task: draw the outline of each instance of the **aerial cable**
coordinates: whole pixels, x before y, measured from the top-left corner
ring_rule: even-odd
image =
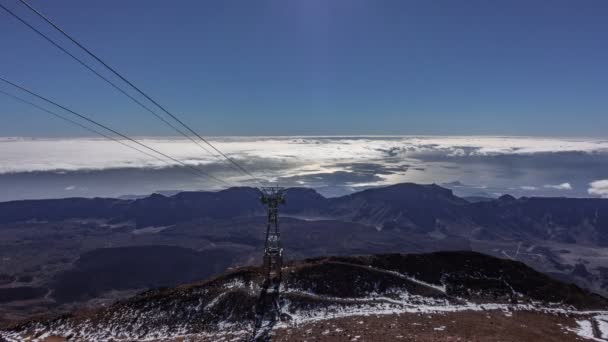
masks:
[[[236,168],[250,177],[261,185],[260,179],[252,174],[233,159],[228,156],[207,140],[191,128],[176,116],[170,112],[117,71],[102,60],[96,55],[76,40],[65,31],[40,12],[34,8],[24,0],[19,1],[67,38],[100,63],[118,77],[151,102],[176,121],[182,126],[218,153]],[[1,5],[0,6],[4,9],[32,29],[50,41],[50,39],[27,23],[16,15]],[[66,53],[65,49],[59,48]],[[57,44],[52,44],[54,45],[58,47]]]
[[[135,147],[127,144],[122,141],[121,140],[89,127],[67,117],[42,107],[34,103],[15,95],[6,92],[0,89],[0,93],[17,101],[27,104],[56,117],[67,122],[80,127],[90,132],[94,133],[103,137],[107,139],[112,140],[121,144],[136,151],[141,153],[165,163],[172,165],[171,163],[164,159],[158,157]]]
[[[53,101],[27,89],[1,77],[0,80],[12,86],[33,96],[64,110],[85,120],[95,125],[113,133],[144,148],[160,155],[192,170],[198,173],[216,181],[223,185],[230,186],[230,184],[196,167],[185,163],[166,154],[144,144],[128,136],[113,129],[90,118],[82,114],[76,112],[68,108]]]
[[[116,90],[123,94],[167,125],[180,134],[196,144],[206,152],[217,158],[220,158],[215,155],[204,146],[160,115],[121,88],[109,79],[98,72],[83,61],[67,50],[23,19],[13,12],[1,4],[0,7],[8,13],[53,45],[61,51],[69,56],[81,65],[100,78],[111,86]]]
[[[192,170],[198,174],[214,180],[224,185],[231,186],[227,182],[215,177],[200,169],[185,163],[166,154],[144,144],[128,136],[113,129],[90,118],[82,114],[76,112],[51,100],[29,90],[12,82],[0,77],[0,80],[18,89],[64,110],[93,124],[117,135],[140,146],[175,162]]]

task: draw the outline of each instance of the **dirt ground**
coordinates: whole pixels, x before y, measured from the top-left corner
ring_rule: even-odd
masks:
[[[398,341],[437,342],[524,342],[591,341],[578,336],[570,330],[577,327],[575,320],[583,317],[573,317],[526,311],[503,312],[499,311],[486,311],[484,312],[465,312],[438,314],[405,314],[358,316],[325,320],[287,328],[275,329],[272,334],[272,342],[340,342],[344,341],[371,342],[388,342]],[[226,331],[224,336],[209,337],[195,336],[174,339],[170,341],[181,342],[187,341],[222,342],[249,341],[249,334],[232,334]],[[44,342],[59,342],[68,340],[50,336]]]
[[[511,342],[534,341],[589,341],[566,329],[576,327],[575,319],[562,315],[556,315],[522,311],[505,313],[501,311],[487,311],[485,312],[466,312],[439,314],[401,314],[374,316],[366,316],[339,318],[302,325],[294,328],[278,329],[274,332],[273,341],[295,342],[330,341],[376,341],[380,342],[387,341],[492,341]]]

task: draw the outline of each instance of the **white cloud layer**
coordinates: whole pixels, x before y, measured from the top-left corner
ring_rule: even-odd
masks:
[[[604,180],[599,180],[591,182],[589,185],[588,193],[591,195],[599,196],[604,198],[608,198],[608,179]]]
[[[597,139],[573,139],[518,137],[435,137],[431,136],[413,137],[231,137],[210,139],[221,150],[238,159],[260,158],[312,166],[334,162],[362,162],[386,158],[387,154],[404,158],[415,158],[418,154],[435,153],[448,157],[509,155],[519,155],[554,152],[608,152],[608,141]],[[113,168],[157,168],[166,166],[167,164],[127,148],[115,142],[93,138],[83,139],[54,139],[0,138],[0,173],[61,170],[95,170]],[[206,153],[188,140],[176,138],[142,138],[141,141],[186,163],[202,165],[216,163],[217,159]]]
[[[260,178],[284,186],[299,186],[312,187],[327,195],[338,195],[369,187],[405,182],[445,184],[461,196],[498,196],[507,193],[517,196],[556,196],[567,190],[568,196],[604,196],[603,188],[596,184],[587,191],[587,184],[608,174],[608,140],[528,137],[378,136],[356,137],[218,137],[210,139],[216,146]],[[0,188],[4,189],[0,199],[55,197],[59,195],[88,196],[111,196],[154,192],[158,190],[184,190],[217,189],[221,185],[208,178],[194,175],[183,168],[168,168],[166,163],[137,152],[115,142],[94,138],[60,139],[0,138]],[[193,165],[233,185],[253,185],[250,180],[188,140],[177,138],[140,138],[142,142],[187,164]],[[177,166],[176,162],[168,161],[169,166]]]
[[[545,188],[559,190],[572,190],[573,188],[570,183],[566,183],[568,182],[559,184],[552,185],[554,184],[548,184],[544,185]]]

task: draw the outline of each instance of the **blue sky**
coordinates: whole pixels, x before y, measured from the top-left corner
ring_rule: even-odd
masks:
[[[608,1],[431,1],[283,0],[261,1],[49,1],[31,0],[33,4],[204,135],[433,134],[481,134],[604,136],[608,123]],[[172,131],[0,10],[0,74],[133,135],[174,135]],[[0,136],[67,136],[88,134],[2,96],[0,100]],[[56,38],[61,38],[14,0],[1,2]]]

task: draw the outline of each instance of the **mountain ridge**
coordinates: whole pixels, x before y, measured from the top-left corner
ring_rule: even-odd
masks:
[[[524,197],[517,199],[505,196],[498,199],[473,203],[454,195],[452,191],[434,184],[422,185],[411,183],[403,183],[385,187],[368,189],[353,194],[327,199],[312,189],[300,188],[286,188],[286,204],[280,211],[288,216],[337,219],[372,225],[380,229],[393,229],[423,233],[453,231],[456,235],[497,236],[508,234],[510,238],[523,238],[532,237],[566,243],[582,242],[604,247],[608,245],[608,199],[555,198],[551,197]],[[127,200],[100,198],[77,198],[42,200],[25,200],[0,203],[0,224],[31,220],[50,221],[85,218],[108,219],[111,223],[134,221],[137,227],[165,226],[202,218],[221,219],[240,217],[264,216],[264,208],[259,201],[260,191],[249,187],[237,187],[214,192],[182,192],[168,197],[156,193],[143,199]]]
[[[34,338],[114,340],[160,340],[177,341],[188,338],[198,341],[213,341],[223,336],[238,341],[252,340],[253,335],[265,337],[278,333],[278,339],[288,329],[297,329],[301,325],[343,317],[403,314],[425,314],[430,319],[450,313],[457,315],[473,312],[491,312],[508,318],[521,312],[535,313],[546,320],[545,316],[560,315],[572,326],[576,320],[594,320],[597,315],[604,315],[608,309],[608,299],[571,285],[566,285],[535,271],[522,263],[500,259],[473,252],[439,252],[424,254],[392,254],[346,257],[323,257],[291,262],[285,266],[279,301],[281,315],[274,321],[257,326],[256,302],[262,294],[264,275],[259,267],[247,267],[232,270],[206,280],[170,288],[162,288],[145,291],[131,298],[119,301],[108,307],[74,313],[54,318],[45,318],[17,324],[0,331],[0,335],[9,341],[19,340],[27,336]],[[555,326],[559,333],[567,334],[569,330]]]

